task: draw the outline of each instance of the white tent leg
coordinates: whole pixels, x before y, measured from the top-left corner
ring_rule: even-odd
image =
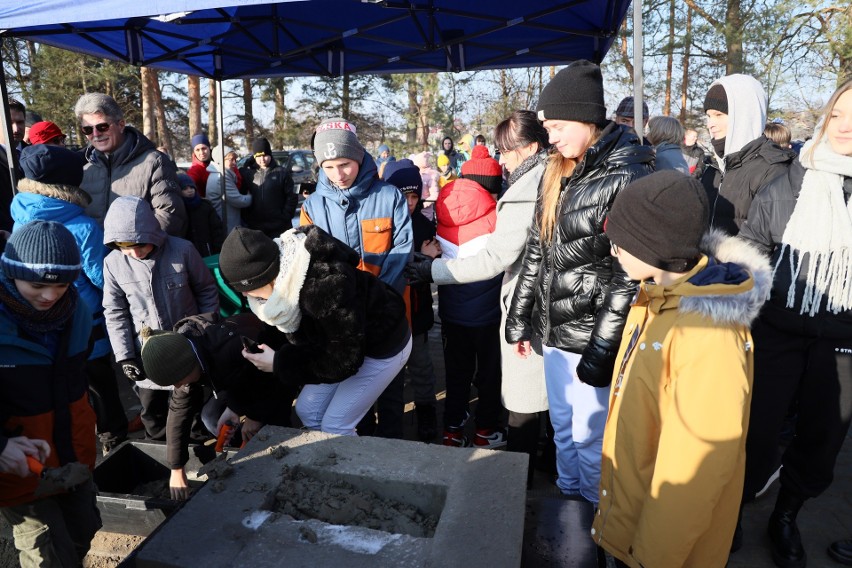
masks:
[[[634,66],[634,128],[641,142],[644,137],[644,124],[643,101],[644,80],[643,73],[643,36],[642,13],[642,0],[633,0],[633,21],[634,25],[633,44]]]
[[[218,124],[217,133],[217,143],[218,147],[222,152],[222,163],[217,166],[222,170],[219,177],[222,218],[223,226],[228,227],[227,210],[226,187],[224,158],[225,154],[224,149],[223,115],[222,100],[222,81],[217,79],[216,82],[217,89],[216,100],[217,107],[216,118]]]

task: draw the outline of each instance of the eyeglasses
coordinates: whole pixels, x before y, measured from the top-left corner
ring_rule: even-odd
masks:
[[[121,249],[131,249],[146,247],[146,243],[122,242],[115,242],[114,244]]]
[[[103,122],[93,126],[87,125],[81,127],[82,132],[87,136],[92,135],[95,129],[100,133],[104,133],[111,127],[112,123],[107,122]]]

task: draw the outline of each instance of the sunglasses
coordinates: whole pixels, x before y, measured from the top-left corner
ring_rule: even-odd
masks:
[[[86,125],[81,127],[82,132],[87,136],[92,135],[95,129],[100,133],[104,133],[111,127],[112,123],[107,122],[103,122],[92,126]]]
[[[141,248],[147,245],[145,243],[123,242],[115,242],[116,246],[121,249],[130,249]]]

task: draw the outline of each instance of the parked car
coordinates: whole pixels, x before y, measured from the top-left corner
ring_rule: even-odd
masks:
[[[298,207],[300,208],[306,196],[315,190],[317,180],[314,172],[315,156],[311,150],[296,149],[294,150],[273,150],[272,155],[278,165],[288,171],[292,177],[294,184],[294,190],[299,196]],[[254,157],[250,155],[239,160],[237,164],[239,168],[255,165]]]

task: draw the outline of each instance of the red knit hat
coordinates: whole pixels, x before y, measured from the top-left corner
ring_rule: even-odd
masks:
[[[490,156],[488,149],[484,146],[476,146],[472,149],[471,158],[462,165],[461,170],[462,177],[477,182],[490,193],[499,194],[502,189],[502,168],[498,162]]]
[[[58,137],[62,137],[64,139],[66,136],[55,123],[48,121],[34,123],[30,129],[29,136],[31,144],[44,144],[49,142]]]

